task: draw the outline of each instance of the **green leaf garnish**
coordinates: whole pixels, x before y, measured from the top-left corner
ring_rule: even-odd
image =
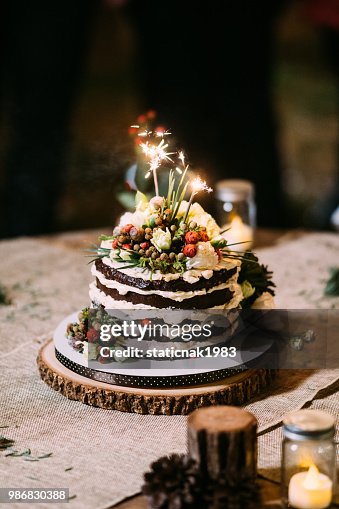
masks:
[[[259,264],[258,258],[251,251],[247,251],[246,256],[242,256],[242,261],[238,279],[238,283],[241,284],[247,281],[255,290],[253,294],[242,301],[242,307],[248,307],[252,305],[257,298],[265,292],[270,293],[273,297],[275,284],[272,280],[272,272],[268,270],[266,266]]]
[[[11,439],[9,439],[1,435],[0,436],[0,450],[3,450],[11,447],[14,445],[15,441]]]
[[[1,304],[5,305],[9,305],[11,304],[11,300],[5,287],[0,284],[0,306]]]
[[[103,234],[99,236],[99,240],[105,241],[110,240],[114,240],[115,238],[115,236],[111,235],[105,235]]]

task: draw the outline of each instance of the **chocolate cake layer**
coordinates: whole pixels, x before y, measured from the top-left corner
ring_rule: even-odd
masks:
[[[104,264],[102,260],[96,260],[95,265],[97,270],[103,274],[106,279],[114,280],[119,283],[143,290],[182,291],[192,291],[204,289],[208,290],[223,283],[226,283],[237,271],[237,267],[228,270],[226,269],[222,269],[214,272],[212,277],[208,280],[201,276],[200,280],[194,283],[190,283],[180,278],[169,281],[159,280],[155,280],[151,281],[140,278],[136,278],[125,274],[118,269],[115,269]]]
[[[105,294],[110,296],[117,301],[127,301],[133,304],[142,304],[151,306],[157,308],[195,309],[207,309],[216,306],[227,304],[233,298],[233,292],[227,288],[220,290],[216,290],[205,295],[198,295],[179,302],[172,299],[162,297],[156,294],[152,294],[146,295],[133,292],[132,290],[125,295],[120,295],[116,289],[108,288],[100,282],[97,277],[96,282],[97,288]],[[186,283],[188,285],[188,289],[191,290],[193,285]]]

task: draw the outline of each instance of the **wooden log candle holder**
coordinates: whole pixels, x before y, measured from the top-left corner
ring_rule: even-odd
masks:
[[[257,473],[257,441],[256,437],[257,421],[253,415],[246,411],[235,407],[225,406],[218,406],[199,409],[190,414],[188,418],[188,455],[195,460],[202,475],[213,481],[218,481],[222,480],[230,486],[235,486],[245,481],[250,483],[255,481]]]

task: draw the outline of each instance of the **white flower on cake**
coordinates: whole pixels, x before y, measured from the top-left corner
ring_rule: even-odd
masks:
[[[142,212],[144,216],[144,224],[147,223],[147,219],[151,215],[156,212],[161,208],[164,198],[159,196],[154,196],[149,202],[146,196],[142,193],[138,191],[135,198],[136,206],[136,212]]]
[[[165,231],[160,228],[157,228],[153,230],[153,238],[151,239],[151,243],[155,246],[158,251],[169,250],[171,246],[172,239],[171,238],[171,233],[169,229],[167,227]]]
[[[130,212],[126,213],[121,217],[119,226],[123,226],[126,224],[133,224],[135,227],[140,228],[144,225],[149,223],[149,220],[151,216],[158,213],[162,206],[164,201],[164,197],[158,196],[154,196],[149,202],[146,196],[142,193],[138,191],[135,198],[136,206],[136,211],[133,213]]]
[[[149,205],[152,211],[157,210],[159,210],[162,206],[164,202],[164,197],[159,196],[155,196],[150,200]]]
[[[122,260],[127,261],[131,260],[131,254],[130,252],[123,249],[121,249],[119,253],[119,255]]]
[[[127,212],[122,215],[118,226],[121,227],[125,226],[127,224],[133,224],[135,227],[140,228],[145,224],[146,216],[145,212],[139,211],[135,211],[137,212]]]
[[[191,206],[188,215],[188,221],[192,221],[196,222],[200,226],[204,226],[210,239],[217,237],[220,233],[220,228],[212,216],[206,212],[200,204],[195,201]],[[184,215],[188,205],[188,201],[182,201],[181,206],[180,204],[178,215]]]
[[[141,228],[143,225],[148,224],[150,218],[153,214],[158,212],[162,205],[165,197],[157,196],[153,197],[149,202],[147,198],[142,192],[137,191],[135,200],[136,204],[136,208],[135,212],[127,212],[122,215],[119,222],[118,227],[123,227],[127,224],[131,224],[137,228]]]
[[[199,242],[196,244],[197,250],[197,254],[193,257],[188,259],[186,263],[186,267],[188,270],[192,269],[196,269],[213,270],[217,266],[219,261],[218,256],[210,242]]]

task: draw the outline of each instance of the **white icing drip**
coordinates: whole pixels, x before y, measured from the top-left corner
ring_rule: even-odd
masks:
[[[89,294],[91,301],[95,302],[97,305],[101,304],[107,309],[159,309],[155,307],[143,304],[134,304],[130,302],[122,300],[116,300],[110,296],[107,295],[103,292],[97,288],[95,282],[92,282],[89,287]],[[233,292],[233,296],[230,302],[224,305],[215,306],[209,309],[230,309],[237,308],[243,297],[240,285],[234,283],[229,285],[229,289]]]
[[[233,296],[231,300],[225,305],[224,305],[223,309],[230,309],[237,308],[242,300],[243,300],[243,294],[241,288],[241,286],[237,283],[235,283],[230,285],[229,289],[232,293],[233,291]]]
[[[120,283],[115,280],[106,279],[101,272],[96,269],[95,264],[93,264],[91,270],[93,276],[98,278],[101,284],[108,288],[114,289],[118,291],[120,295],[125,295],[129,292],[135,293],[146,296],[151,294],[156,295],[179,302],[197,296],[201,296],[212,293],[212,292],[228,288],[237,281],[237,273],[226,282],[213,287],[207,290],[205,288],[193,291],[177,291],[151,290],[143,290],[136,287],[127,285]]]
[[[186,282],[190,283],[194,283],[200,281],[198,280],[202,277],[206,279],[210,279],[213,275],[213,270],[199,270],[193,269],[191,270],[185,271],[183,274],[183,278]]]
[[[107,309],[156,309],[155,307],[142,304],[133,304],[124,300],[118,301],[109,296],[106,295],[96,287],[95,282],[92,282],[89,287],[89,294],[91,301],[95,302],[97,305],[101,304]]]

